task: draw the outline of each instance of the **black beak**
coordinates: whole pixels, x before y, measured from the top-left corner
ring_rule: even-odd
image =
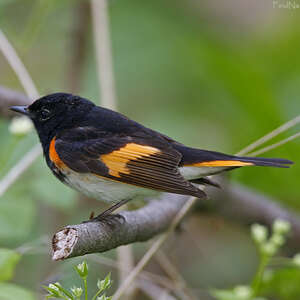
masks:
[[[10,110],[20,113],[24,115],[29,116],[28,106],[12,106],[11,105]]]

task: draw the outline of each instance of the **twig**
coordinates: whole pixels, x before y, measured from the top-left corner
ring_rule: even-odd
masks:
[[[27,153],[16,163],[4,177],[0,182],[0,198],[6,191],[19,177],[35,160],[42,152],[41,145],[37,144]]]
[[[39,94],[28,72],[15,50],[10,43],[0,28],[0,49],[14,71],[21,83],[29,98],[33,100],[38,98]]]
[[[12,117],[17,115],[10,110],[9,111],[9,107],[13,105],[27,105],[31,103],[31,100],[23,94],[13,90],[0,86],[0,116],[7,117]]]
[[[132,245],[125,245],[127,246],[118,247],[117,250],[117,259],[119,267],[119,282],[121,283],[123,282],[134,267],[134,260],[132,248]],[[135,294],[137,290],[135,285],[131,285],[126,291],[125,300],[133,299]]]
[[[116,102],[113,71],[112,62],[111,48],[109,34],[109,26],[107,0],[91,0],[93,27],[95,44],[96,52],[96,56],[99,80],[99,85],[101,88],[101,102],[103,106],[112,109],[116,109]]]
[[[176,298],[170,294],[168,290],[164,289],[163,289],[157,285],[156,285],[151,282],[147,281],[137,280],[138,285],[141,290],[149,297],[154,300],[176,300]]]
[[[79,1],[74,7],[73,18],[74,22],[73,26],[71,30],[70,39],[69,43],[70,61],[68,65],[68,77],[67,75],[68,82],[68,86],[72,93],[78,93],[80,90],[84,65],[85,60],[87,52],[87,48],[88,34],[90,22],[90,5],[88,1]]]
[[[167,256],[162,250],[158,250],[156,254],[155,253],[155,258],[159,264],[169,277],[174,281],[175,285],[176,286],[182,291],[183,295],[182,300],[196,300],[195,296],[193,295],[188,287],[186,282],[174,265]]]
[[[139,278],[144,280],[151,281],[162,286],[166,289],[174,289],[174,285],[172,281],[166,277],[161,275],[160,275],[150,272],[144,270],[144,271],[140,272],[139,277]],[[120,266],[117,261],[114,260],[104,256],[100,256],[95,254],[91,254],[88,259],[91,260],[100,264],[114,268],[119,270]],[[129,269],[124,269],[124,271],[130,272],[131,268]],[[177,294],[177,289],[176,292]]]
[[[298,214],[294,213],[281,205],[276,200],[271,197],[261,194],[257,191],[249,188],[240,184],[234,183],[226,184],[226,181],[222,186],[222,190],[209,188],[208,192],[213,203],[213,212],[226,218],[231,221],[247,225],[255,223],[253,222],[264,224],[271,227],[275,219],[283,219],[288,221],[291,223],[292,229],[291,234],[288,240],[288,246],[299,251],[300,247],[300,219]],[[202,206],[198,208],[202,211]]]
[[[256,141],[243,149],[236,154],[237,155],[244,155],[250,152],[255,149],[259,146],[263,144],[276,136],[292,127],[300,123],[300,115],[295,118],[285,123]]]
[[[286,144],[286,143],[295,139],[299,137],[300,137],[300,132],[299,132],[285,139],[281,140],[281,141],[265,147],[261,149],[248,154],[250,156],[256,156],[264,153],[270,150],[277,148],[282,145]]]

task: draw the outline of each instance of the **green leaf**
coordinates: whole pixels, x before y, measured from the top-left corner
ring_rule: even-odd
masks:
[[[88,274],[88,266],[86,262],[84,261],[81,263],[76,266],[75,265],[75,269],[81,278],[86,278]]]
[[[59,291],[56,287],[51,287],[51,286],[50,284],[47,288],[47,286],[43,286],[45,290],[46,290],[50,293],[46,296],[47,299],[56,298],[60,298],[61,293]]]
[[[107,297],[106,294],[104,294],[99,297],[97,297],[97,300],[110,300],[113,298],[111,297]]]
[[[300,299],[300,284],[299,286],[300,278],[300,269],[294,268],[287,268],[285,269],[281,269],[273,272],[272,276],[268,281],[264,283],[262,289],[262,293],[266,295],[271,297],[275,297],[281,300],[291,300]]]
[[[12,279],[14,272],[15,267],[21,257],[21,255],[15,251],[8,249],[0,248],[0,281],[3,281]]]
[[[97,285],[98,288],[100,292],[101,292],[107,289],[111,286],[112,283],[111,278],[111,273],[109,273],[105,278],[104,280],[98,280]]]
[[[33,292],[17,285],[9,283],[0,283],[0,300],[14,300],[18,299],[23,300],[36,300],[36,298],[33,293]]]
[[[52,284],[58,288],[60,292],[64,293],[65,295],[71,299],[75,299],[74,298],[71,292],[70,292],[64,288],[58,283],[56,283]]]

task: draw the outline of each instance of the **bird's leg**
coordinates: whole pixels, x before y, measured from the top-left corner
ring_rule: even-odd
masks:
[[[128,199],[124,199],[108,208],[108,209],[101,213],[93,219],[95,219],[100,220],[106,217],[116,210],[117,209],[128,202],[129,200],[130,202],[131,198],[126,198]]]

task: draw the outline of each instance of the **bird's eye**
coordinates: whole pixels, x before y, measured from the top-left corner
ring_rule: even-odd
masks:
[[[50,110],[49,110],[45,108],[43,108],[40,112],[40,120],[43,121],[44,121],[50,118],[51,114]]]

